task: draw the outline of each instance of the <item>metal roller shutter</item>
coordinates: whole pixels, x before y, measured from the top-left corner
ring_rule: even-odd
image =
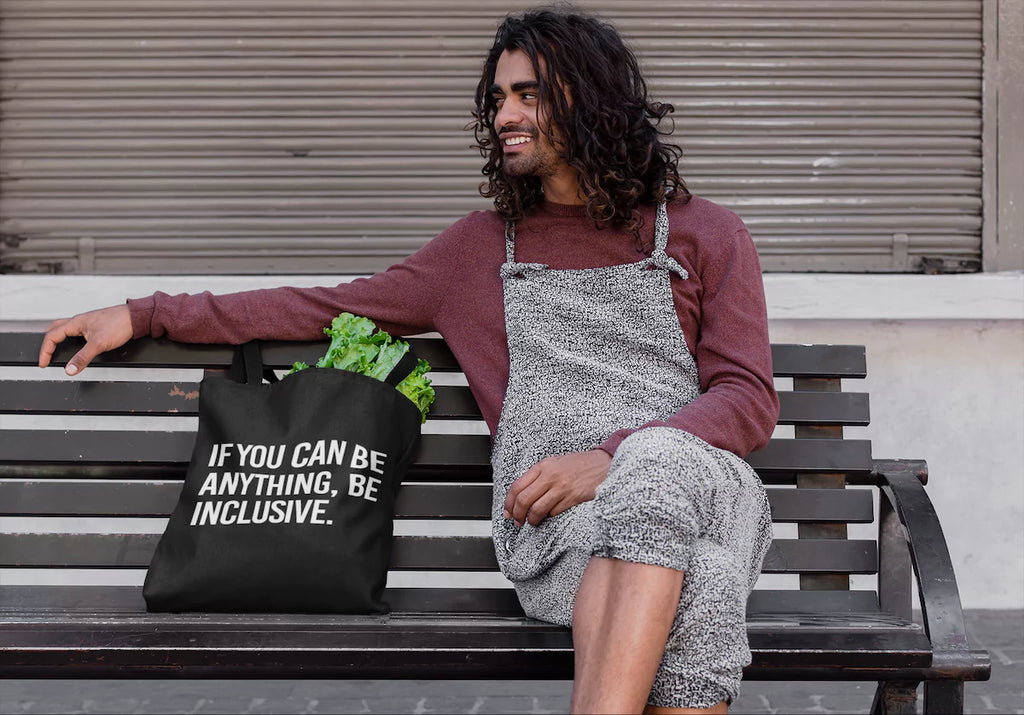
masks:
[[[225,273],[364,272],[382,268],[410,253],[461,214],[489,205],[476,194],[481,162],[465,129],[481,62],[501,15],[529,4],[492,1],[185,0],[0,0],[0,270],[94,273]],[[684,150],[684,172],[693,191],[738,210],[752,230],[767,270],[975,270],[979,267],[981,218],[981,0],[645,0],[626,3],[595,0],[579,4],[603,14],[629,36],[645,62],[653,95],[676,104],[676,135]]]

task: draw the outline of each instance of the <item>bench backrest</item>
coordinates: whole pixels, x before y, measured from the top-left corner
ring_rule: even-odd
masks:
[[[230,346],[186,346],[147,338],[101,357],[78,379],[69,379],[56,367],[43,372],[35,366],[41,335],[0,332],[0,584],[140,584],[166,519],[175,504],[192,446],[201,370],[222,370],[232,361]],[[763,567],[764,574],[799,574],[799,590],[759,588],[749,606],[755,612],[862,610],[878,607],[875,589],[850,590],[850,575],[878,573],[878,553],[875,539],[848,538],[847,524],[874,522],[875,490],[858,487],[874,484],[870,442],[843,438],[843,427],[869,423],[868,395],[842,391],[842,380],[866,376],[865,352],[861,346],[773,345],[774,367],[781,398],[781,425],[792,430],[748,458],[768,487],[777,536]],[[456,362],[442,340],[426,337],[413,340],[417,352],[434,366],[437,400],[425,429],[419,454],[398,497],[395,545],[388,598],[395,610],[519,613],[515,597],[497,569],[489,533],[490,497],[489,437]],[[263,357],[270,368],[287,369],[296,359],[312,363],[324,352],[325,343],[266,343]],[[54,363],[61,366],[82,344],[70,339],[57,353]],[[119,607],[142,607],[137,593]]]

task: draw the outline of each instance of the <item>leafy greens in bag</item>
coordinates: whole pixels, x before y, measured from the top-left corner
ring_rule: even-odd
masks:
[[[326,354],[316,363],[316,367],[330,367],[352,371],[383,381],[409,349],[408,342],[393,339],[388,333],[377,329],[372,320],[344,312],[332,320],[332,325],[323,331],[331,337],[331,343]],[[397,385],[397,390],[410,399],[420,409],[422,422],[426,420],[427,413],[435,398],[435,393],[430,381],[425,375],[430,369],[429,363],[421,358],[413,372]],[[306,363],[296,362],[288,374],[310,367]]]

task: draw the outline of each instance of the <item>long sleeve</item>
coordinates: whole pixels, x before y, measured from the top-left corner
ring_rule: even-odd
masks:
[[[169,295],[159,292],[146,298],[128,301],[132,317],[134,337],[165,335],[181,342],[238,344],[253,339],[282,340],[314,340],[323,337],[323,330],[339,312],[347,311],[373,319],[381,329],[396,335],[406,335],[435,330],[435,318],[447,296],[454,272],[456,249],[462,235],[458,222],[404,261],[368,278],[361,278],[332,287],[295,288],[285,287],[218,295],[212,293]]]
[[[756,249],[746,228],[740,228],[727,241],[713,242],[698,258],[697,265],[701,290],[699,328],[694,350],[700,381],[701,393],[695,400],[667,419],[651,422],[643,426],[668,426],[684,430],[715,446],[742,456],[767,444],[778,418],[778,398],[774,388],[763,283]],[[613,454],[619,443],[635,430],[625,429],[614,433],[600,448]]]

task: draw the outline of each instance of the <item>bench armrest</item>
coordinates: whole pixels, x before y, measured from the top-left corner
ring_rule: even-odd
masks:
[[[932,503],[925,490],[920,473],[921,462],[876,462],[876,470],[882,493],[902,525],[913,569],[916,574],[925,630],[934,650],[932,670],[947,673],[952,678],[971,680],[986,680],[990,677],[991,667],[987,652],[970,650],[957,583],[945,538]]]

